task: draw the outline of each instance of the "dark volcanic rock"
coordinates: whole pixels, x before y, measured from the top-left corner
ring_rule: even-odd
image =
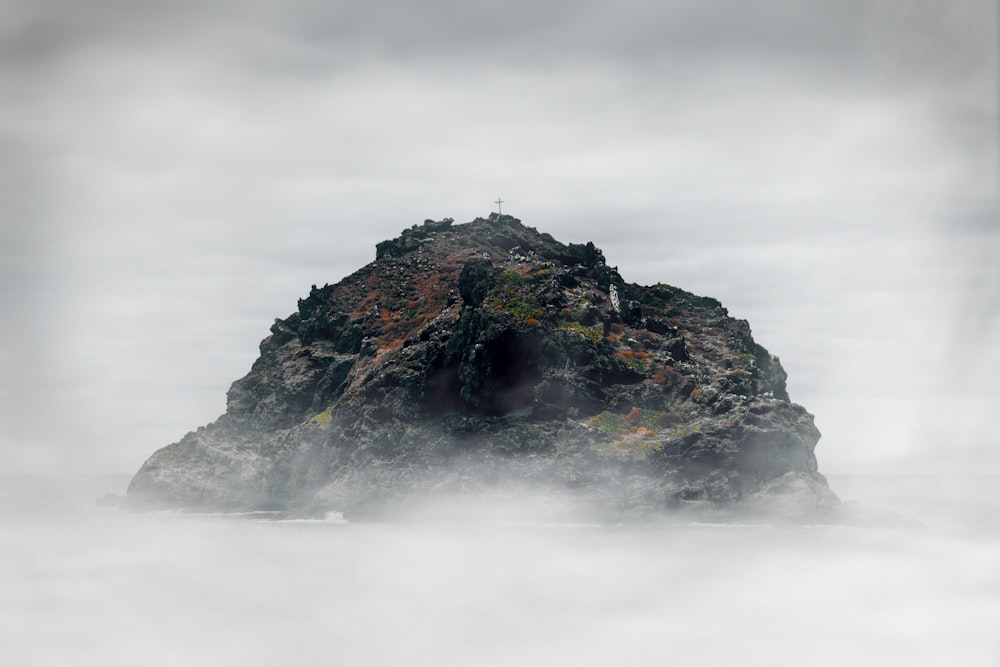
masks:
[[[813,451],[820,436],[808,411],[789,401],[780,362],[752,339],[748,322],[731,318],[719,302],[661,284],[645,287],[626,283],[592,243],[564,245],[511,217],[494,215],[465,225],[428,221],[378,245],[376,260],[334,286],[314,287],[289,318],[275,321],[249,374],[231,386],[225,415],[154,454],[137,473],[128,490],[129,506],[225,510],[282,509],[376,515],[415,498],[484,491],[539,492],[614,519],[687,509],[725,515],[743,508],[814,517],[838,504],[818,471]]]

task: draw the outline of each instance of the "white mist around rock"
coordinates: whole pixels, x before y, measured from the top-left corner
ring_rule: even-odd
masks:
[[[634,526],[518,522],[516,513],[498,511],[490,521],[470,522],[461,511],[407,522],[354,524],[333,516],[282,521],[269,514],[217,515],[137,514],[96,506],[94,499],[106,491],[121,492],[126,478],[9,477],[4,480],[0,557],[0,641],[5,665],[245,667],[278,665],[588,666],[698,663],[704,665],[996,665],[1000,660],[1000,531],[990,519],[997,508],[992,478],[833,478],[832,485],[846,499],[879,502],[922,523],[923,527],[880,529],[859,527],[673,524]]]

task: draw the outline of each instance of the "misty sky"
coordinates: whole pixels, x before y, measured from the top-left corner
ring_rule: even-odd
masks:
[[[1000,470],[1000,441],[991,422],[1000,400],[1000,235],[998,231],[998,15],[994,1],[704,1],[447,2],[0,0],[0,450],[5,471],[134,471],[151,452],[223,413],[228,385],[248,371],[272,320],[290,314],[312,284],[333,283],[374,258],[375,243],[427,218],[486,216],[502,194],[505,211],[565,242],[593,240],[630,283],[667,283],[721,300],[787,368],[791,397],[812,411],[824,436],[817,451],[822,472]]]

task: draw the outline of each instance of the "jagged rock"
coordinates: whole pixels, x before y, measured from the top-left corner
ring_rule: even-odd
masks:
[[[465,264],[459,277],[458,285],[459,293],[466,305],[475,308],[479,306],[493,287],[492,283],[495,275],[492,263],[487,259],[472,259]]]
[[[536,492],[614,520],[676,510],[725,514],[739,508],[792,516],[819,515],[838,503],[818,470],[813,452],[820,435],[806,409],[789,402],[781,363],[753,340],[748,323],[731,318],[718,301],[662,284],[646,287],[626,283],[593,243],[564,245],[509,216],[494,215],[462,225],[429,221],[377,246],[376,260],[335,285],[313,286],[294,314],[274,322],[248,375],[232,384],[225,415],[153,454],[135,476],[128,490],[128,506],[239,510],[268,508],[381,516],[416,498],[446,494]]]

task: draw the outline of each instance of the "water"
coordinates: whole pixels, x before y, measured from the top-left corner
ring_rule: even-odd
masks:
[[[141,515],[95,506],[94,499],[108,491],[122,493],[128,477],[9,477],[0,479],[0,662],[14,666],[77,666],[464,665],[858,665],[1000,665],[1000,529],[997,478],[832,477],[831,483],[841,496],[893,509],[924,524],[918,528],[734,526],[629,526],[432,523],[404,525],[359,525],[337,521],[275,521],[267,515],[219,516]]]

